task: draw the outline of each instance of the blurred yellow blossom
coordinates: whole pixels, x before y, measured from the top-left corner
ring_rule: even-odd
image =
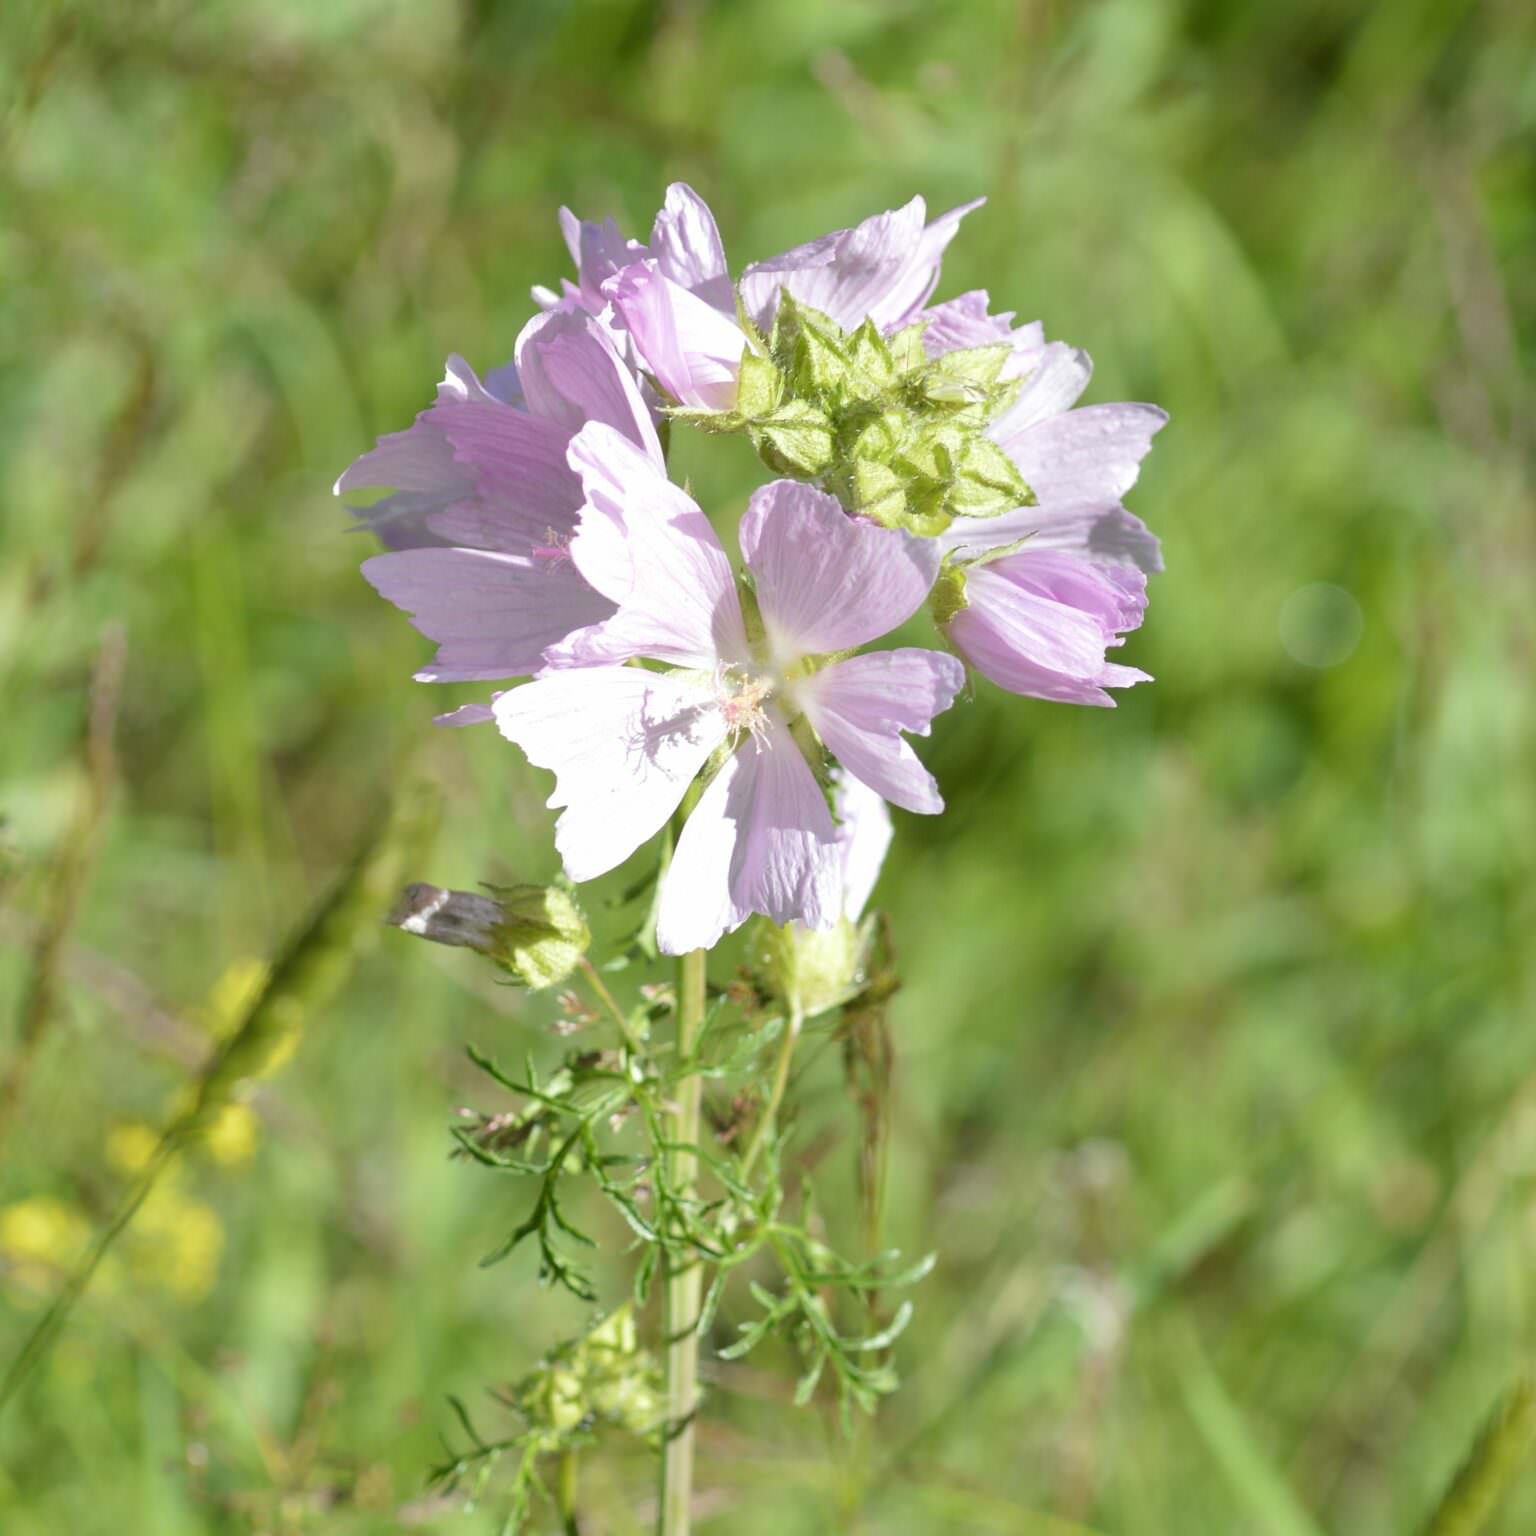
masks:
[[[52,1197],[41,1196],[23,1200],[0,1209],[0,1260],[20,1300],[34,1300],[49,1291],[56,1277],[70,1267],[82,1253],[90,1237],[91,1225],[79,1208]]]
[[[114,1127],[108,1132],[105,1151],[108,1164],[118,1173],[131,1176],[142,1172],[148,1165],[159,1143],[160,1137],[151,1127],[141,1122],[129,1122]]]
[[[252,956],[233,961],[214,982],[202,1011],[202,1015],[211,1032],[221,1038],[233,1032],[243,1021],[248,1010],[260,995],[270,976],[270,967],[266,961]]]
[[[231,1102],[221,1107],[211,1118],[202,1132],[202,1143],[213,1160],[223,1167],[232,1168],[247,1162],[255,1152],[259,1131],[259,1120],[253,1110],[243,1103]]]
[[[186,1196],[175,1179],[162,1181],[145,1200],[132,1228],[129,1259],[137,1278],[166,1290],[179,1301],[192,1302],[204,1299],[215,1283],[224,1242],[223,1225],[211,1206]]]

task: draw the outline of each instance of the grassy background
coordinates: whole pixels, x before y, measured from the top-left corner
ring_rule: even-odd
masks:
[[[416,874],[448,885],[552,870],[545,779],[490,733],[431,733],[447,694],[408,681],[425,645],[364,584],[329,482],[355,454],[425,404],[450,349],[493,367],[566,259],[552,216],[561,201],[644,233],[666,181],[684,177],[713,201],[735,266],[922,192],[937,208],[988,193],[947,262],[942,296],[976,285],[1096,356],[1092,400],[1155,399],[1173,412],[1131,503],[1163,537],[1169,568],[1125,657],[1159,679],[1103,713],[982,694],[942,719],[925,752],[952,804],[943,819],[906,818],[881,890],[900,948],[892,1239],[943,1253],[900,1354],[907,1385],[871,1434],[841,1445],[820,1410],[794,1411],[771,1358],[715,1374],[700,1477],[711,1531],[1384,1536],[1419,1523],[1536,1332],[1536,707],[1532,687],[1532,363],[1536,342],[1536,24],[1515,0],[1017,3],[263,0],[10,1],[0,11],[0,1008],[8,1059],[39,1037],[0,1147],[0,1343],[9,1356],[63,1259],[118,1198],[140,1124],[157,1124],[243,983],[345,863],[391,787],[424,773],[448,794],[436,847]],[[460,1045],[553,1053],[549,1004],[494,990],[468,959],[392,936],[375,947],[220,1149],[180,1169],[0,1430],[0,1527],[8,1536],[494,1529],[422,1499],[447,1395],[518,1376],[583,1309],[535,1289],[531,1255],[486,1272],[474,1264],[522,1212],[523,1191],[444,1159],[449,1112],[473,1093]],[[853,1149],[834,1070],[810,1073],[805,1097],[840,1213]],[[590,1476],[593,1530],[635,1532],[647,1474],[633,1461]],[[738,503],[754,466],[713,442],[689,460],[708,505]],[[1536,1475],[1491,1530],[1536,1523]],[[90,675],[116,729],[87,732]]]

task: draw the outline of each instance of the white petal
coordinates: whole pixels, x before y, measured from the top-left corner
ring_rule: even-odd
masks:
[[[885,798],[848,772],[839,769],[836,778],[834,803],[838,818],[838,839],[841,851],[843,884],[842,911],[849,920],[857,922],[869,900],[893,836],[892,822]]]
[[[663,880],[657,915],[656,944],[662,954],[676,955],[713,947],[723,935],[740,926],[750,914],[736,906],[730,896],[730,867],[737,840],[737,823],[726,814],[733,783],[740,770],[739,754],[731,755],[690,812]]]
[[[521,746],[531,762],[556,773],[556,785],[547,805],[564,809],[556,827],[556,845],[572,880],[589,880],[617,866],[664,825],[710,754],[725,736],[726,725],[711,690],[692,679],[621,666],[550,672],[497,698],[494,709],[501,734]]]

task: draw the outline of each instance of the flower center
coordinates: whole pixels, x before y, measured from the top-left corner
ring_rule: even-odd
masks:
[[[545,529],[544,542],[531,548],[531,559],[539,566],[545,569],[552,569],[570,560],[570,535],[561,533],[551,527]]]
[[[772,676],[722,662],[717,665],[714,682],[715,693],[729,730],[734,734],[746,732],[761,742],[766,740],[767,721],[766,707],[776,688],[776,681]]]

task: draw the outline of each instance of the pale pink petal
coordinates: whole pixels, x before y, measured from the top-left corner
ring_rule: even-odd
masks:
[[[521,409],[526,409],[526,401],[514,360],[488,372],[484,377],[483,384],[485,391],[502,403]]]
[[[381,437],[374,449],[356,459],[334,484],[337,496],[359,490],[387,488],[396,493],[355,511],[360,524],[372,530],[389,549],[403,550],[451,542],[430,527],[431,516],[475,492],[474,470],[458,463],[441,427],[444,407],[468,400],[498,405],[461,357],[450,356],[434,405],[418,415],[411,428]]]
[[[838,818],[837,837],[840,852],[843,884],[842,913],[851,921],[857,922],[869,900],[893,836],[893,827],[886,800],[881,795],[840,768],[835,775],[834,806]]]
[[[561,288],[559,294],[543,285],[533,285],[530,290],[531,296],[543,311],[587,309],[579,286],[566,279],[561,279]]]
[[[451,728],[459,728],[482,724],[494,723],[495,718],[494,711],[490,706],[479,704],[466,704],[450,712],[434,717],[434,724]]]
[[[900,280],[921,236],[925,215],[924,199],[916,197],[899,209],[872,216],[854,228],[834,232],[747,267],[738,287],[747,313],[765,331],[772,327],[781,289],[787,289],[798,302],[825,314],[846,330],[857,328]]]
[[[938,282],[944,253],[958,232],[961,220],[968,214],[984,205],[986,198],[979,198],[950,210],[933,220],[922,232],[902,279],[872,313],[875,323],[883,329],[894,332],[914,319],[931,296]]]
[[[493,706],[501,734],[521,746],[531,762],[556,773],[556,785],[547,805],[564,810],[556,825],[556,845],[572,880],[588,881],[619,865],[660,828],[680,803],[687,788],[726,733],[724,718],[711,690],[694,679],[625,667],[595,667],[552,672],[499,696]]]
[[[599,223],[580,220],[570,209],[562,207],[559,214],[561,231],[578,273],[579,286],[574,289],[568,282],[562,284],[568,297],[574,292],[583,308],[596,315],[603,307],[602,283],[626,265],[645,256],[645,246],[626,238],[611,217]]]
[[[1007,434],[991,433],[1013,460],[1041,503],[1116,502],[1133,486],[1152,439],[1168,419],[1167,413],[1152,405],[1127,403],[1090,406],[1043,420]]]
[[[589,421],[601,421],[621,432],[659,464],[664,462],[651,414],[644,402],[631,372],[623,363],[596,319],[583,313],[559,312],[535,316],[518,338],[516,354],[519,379],[531,414],[560,426],[570,437]]]
[[[777,481],[754,492],[740,526],[740,545],[752,575],[770,649],[780,665],[789,665],[804,655],[829,653],[861,645],[888,633],[915,612],[932,588],[941,554],[934,541],[848,517],[834,497],[794,481]]]
[[[684,490],[669,481],[661,468],[609,427],[593,422],[573,440],[568,455],[587,497],[570,554],[588,583],[618,606],[618,612],[594,631],[576,635],[549,657],[554,664],[589,664],[643,656],[687,667],[713,668],[718,661],[741,662],[747,659],[747,644],[731,565],[706,517]]]
[[[1052,504],[1021,508],[994,519],[958,519],[937,539],[941,550],[971,557],[1027,539],[1026,550],[1057,550],[1080,554],[1099,562],[1132,564],[1148,575],[1164,569],[1159,542],[1142,521],[1117,503],[1091,502],[1074,504]]]
[[[1009,691],[1043,699],[1106,706],[1115,702],[1103,689],[1148,680],[1145,673],[1106,662],[1105,649],[1122,644],[1118,635],[1139,625],[1145,609],[1145,577],[1132,565],[1096,565],[1068,553],[1029,550],[966,571],[967,607],[956,614],[947,627],[948,640],[984,676]]]
[[[845,330],[856,329],[867,317],[883,330],[896,330],[916,314],[936,286],[941,258],[962,217],[980,203],[958,207],[924,228],[925,204],[919,196],[900,209],[874,216],[852,229],[835,232],[747,268],[738,286],[747,313],[764,331],[772,326],[781,289],[787,289],[798,302],[824,313]]]
[[[657,215],[648,246],[661,274],[727,315],[734,317],[734,295],[719,231],[711,210],[701,197],[683,182],[669,185],[663,208]]]
[[[932,717],[947,708],[964,684],[964,668],[954,657],[919,648],[863,654],[835,664],[796,684],[795,697],[821,740],[847,772],[893,803],[911,811],[932,814],[944,808],[936,784],[900,733],[928,734]]]
[[[416,673],[417,680],[433,682],[499,680],[530,674],[543,666],[543,651],[578,627],[596,624],[614,609],[582,580],[567,560],[542,561],[491,551],[455,548],[422,548],[377,556],[363,563],[362,573],[381,595],[412,616],[415,628],[440,645],[435,659]]]
[[[830,926],[841,911],[841,884],[834,823],[823,792],[778,710],[769,708],[766,732],[745,738],[735,754],[742,764],[727,801],[727,814],[739,824],[730,877],[731,898],[737,908],[760,913],[779,925],[794,920],[816,929]]]
[[[764,736],[747,736],[687,820],[667,874],[658,911],[657,947],[670,954],[709,947],[756,912],[781,925],[794,920],[816,929],[830,926],[841,912],[841,875],[835,828],[823,794],[778,711],[770,709]]]
[[[924,310],[920,318],[926,322],[922,341],[928,357],[933,359],[952,351],[1013,342],[1012,312],[989,314],[989,297],[985,290],[974,290]]]
[[[607,285],[606,290],[634,342],[644,366],[671,397],[684,406],[717,411],[728,410],[735,402],[740,363],[746,339],[734,320],[662,274],[655,262],[645,261],[627,267]]]
[[[1023,379],[1018,394],[1010,406],[989,425],[988,435],[1001,443],[1013,438],[1036,424],[1070,409],[1085,391],[1092,375],[1092,363],[1087,353],[1061,342],[1052,342],[1036,348],[1016,349],[1008,369],[1008,375]]]
[[[570,433],[561,425],[499,403],[463,401],[439,405],[433,415],[461,470],[471,475],[474,494],[430,515],[431,531],[451,543],[530,556],[533,552],[571,534],[582,499],[580,484],[565,459]]]

